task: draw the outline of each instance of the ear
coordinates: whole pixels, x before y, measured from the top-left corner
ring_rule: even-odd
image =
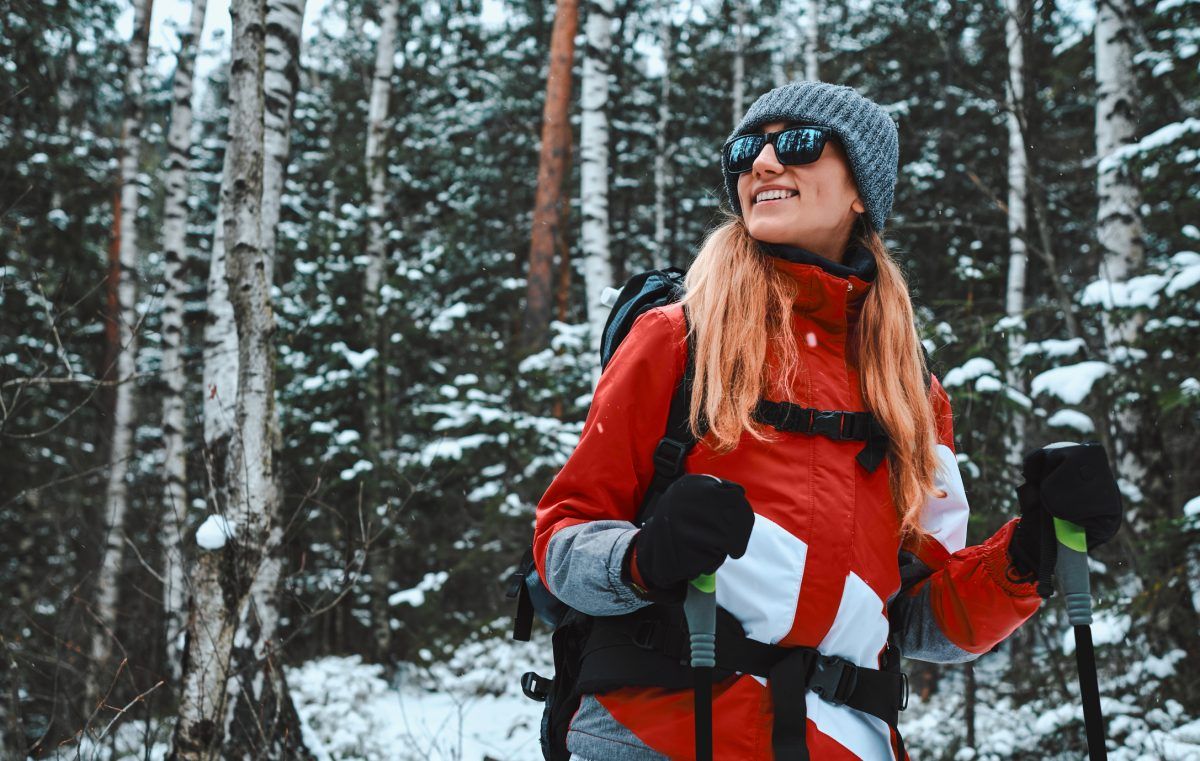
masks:
[[[860,214],[865,213],[865,207],[860,198],[856,197],[854,201],[852,202],[851,209]]]

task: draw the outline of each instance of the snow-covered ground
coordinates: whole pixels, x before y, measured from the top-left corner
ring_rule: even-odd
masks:
[[[527,669],[518,659],[528,647],[500,642],[487,651],[473,646],[450,666],[438,666],[429,669],[410,666],[400,673],[397,686],[388,686],[380,667],[362,663],[358,657],[328,657],[309,662],[287,674],[298,712],[302,715],[307,743],[320,760],[405,761],[538,761],[542,758],[537,736],[542,706],[522,695],[517,679]],[[553,670],[544,666],[539,673],[549,676]]]
[[[516,643],[500,637],[468,643],[446,663],[434,663],[430,652],[420,656],[429,665],[407,664],[389,685],[380,667],[364,663],[357,656],[320,658],[288,670],[288,679],[310,749],[323,761],[541,761],[538,732],[542,706],[522,696],[518,681],[522,672],[533,669],[548,677],[552,672],[548,637],[529,643]],[[1081,712],[1076,685],[1072,681],[1065,696],[1050,686],[1035,701],[1016,703],[1005,683],[1007,659],[1003,652],[990,654],[977,662],[976,748],[964,747],[963,672],[960,666],[946,666],[938,693],[926,703],[914,696],[900,722],[911,756],[918,761],[997,761],[1004,759],[1074,761],[1085,757]],[[1187,716],[1178,702],[1160,697],[1159,682],[1183,664],[1181,650],[1160,656],[1146,655],[1121,674],[1101,681],[1102,704],[1108,730],[1111,761],[1200,761],[1200,719]],[[73,749],[63,758],[160,760],[166,757],[170,726],[156,725],[148,742],[144,723],[131,721],[119,726],[105,747]],[[1074,680],[1073,659],[1064,657],[1062,665],[1067,680]],[[1120,643],[1105,643],[1097,655],[1103,663],[1104,650]]]

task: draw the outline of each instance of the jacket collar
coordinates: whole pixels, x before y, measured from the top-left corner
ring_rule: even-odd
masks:
[[[799,284],[793,310],[804,312],[834,332],[842,332],[858,319],[864,299],[879,272],[873,256],[867,248],[854,242],[849,245],[841,263],[835,262],[807,249],[783,244],[759,242],[760,248],[776,268],[791,275]]]

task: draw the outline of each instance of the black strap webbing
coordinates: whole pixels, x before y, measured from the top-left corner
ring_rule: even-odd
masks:
[[[716,667],[711,679],[721,680],[733,673],[747,673],[768,678],[776,713],[772,741],[778,761],[807,758],[804,731],[806,715],[805,696],[810,689],[824,700],[868,713],[896,729],[899,713],[907,704],[908,685],[906,675],[899,671],[898,651],[889,645],[883,669],[862,668],[843,658],[821,654],[816,648],[775,646],[747,638],[729,613],[718,607]],[[584,652],[583,691],[602,691],[632,684],[678,689],[688,684],[671,673],[684,670],[678,664],[687,662],[689,651],[688,633],[680,611],[676,607],[656,606],[626,616],[597,619]],[[654,653],[658,660],[646,660]]]
[[[637,525],[643,525],[652,513],[658,498],[671,483],[683,475],[686,457],[698,441],[692,436],[689,424],[689,418],[695,372],[695,341],[686,307],[683,311],[687,336],[687,358],[684,371],[672,396],[665,434],[655,449],[654,458],[655,471],[635,519]],[[702,432],[705,426],[701,420]]]
[[[773,427],[782,432],[821,435],[834,440],[843,441],[853,440],[867,442],[856,458],[868,472],[874,472],[886,454],[888,439],[886,431],[871,412],[828,411],[802,407],[789,402],[781,401],[760,400],[752,414],[757,421]]]

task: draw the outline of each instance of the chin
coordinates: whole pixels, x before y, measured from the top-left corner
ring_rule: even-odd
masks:
[[[795,245],[794,240],[796,236],[793,231],[782,229],[778,224],[764,223],[749,223],[747,228],[752,238],[764,243]]]

